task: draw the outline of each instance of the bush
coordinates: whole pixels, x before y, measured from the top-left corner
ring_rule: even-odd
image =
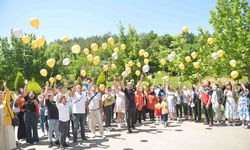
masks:
[[[104,84],[106,87],[106,82],[105,75],[102,71],[102,74],[101,72],[97,80],[96,85],[99,86],[100,84]]]
[[[21,72],[17,72],[17,73],[14,85],[14,89],[17,91],[21,88],[23,88],[25,84],[25,82],[24,84],[25,80],[23,74]]]
[[[41,89],[40,85],[36,82],[34,78],[29,82],[29,83],[27,87],[28,92],[29,91],[33,91],[37,94],[40,94],[41,93]]]

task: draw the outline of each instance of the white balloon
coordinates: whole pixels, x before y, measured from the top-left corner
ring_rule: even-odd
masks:
[[[70,59],[69,58],[65,58],[64,60],[63,58],[63,65],[64,65],[66,66],[70,64]]]
[[[211,55],[211,57],[215,60],[218,58],[217,55],[216,51],[215,53],[214,51]]]
[[[144,65],[142,69],[143,72],[145,73],[149,71],[149,65]]]
[[[122,78],[126,78],[128,75],[126,71],[123,71],[121,75],[124,77]]]
[[[119,53],[115,52],[112,54],[112,58],[117,59],[118,59],[118,54]]]
[[[168,58],[167,58],[169,62],[172,62],[174,60],[174,56],[170,54],[169,56],[168,54]]]
[[[12,30],[12,35],[16,38],[22,38],[23,34],[23,31],[21,29],[17,28],[16,28]]]

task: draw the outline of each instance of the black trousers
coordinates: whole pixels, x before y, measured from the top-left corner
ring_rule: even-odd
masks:
[[[154,119],[155,116],[154,115],[154,110],[148,109],[150,120],[150,121],[154,121],[155,117]]]
[[[112,105],[108,105],[110,106],[106,106],[102,109],[104,109],[105,121],[105,125],[106,127],[110,127],[111,125],[112,111]]]
[[[201,101],[199,100],[195,100],[194,103],[195,104],[194,111],[194,117],[195,121],[201,121]]]
[[[138,119],[139,124],[141,124],[142,113],[142,109],[141,111],[137,110],[136,109],[135,122],[136,125]]]
[[[204,103],[203,106],[206,119],[207,124],[212,124],[213,126],[213,115],[212,104],[210,104],[208,109],[206,109],[206,105]]]
[[[176,109],[177,117],[182,118],[182,104],[176,104]]]
[[[183,103],[184,115],[187,116],[188,114],[188,103]]]
[[[60,121],[59,122],[59,126],[60,140],[61,147],[65,147],[66,141],[66,137],[68,133],[69,124],[68,123],[69,121],[64,122]]]
[[[126,116],[127,122],[128,130],[131,130],[131,128],[135,128],[134,123],[135,125],[135,120],[136,108],[128,108],[126,112]]]

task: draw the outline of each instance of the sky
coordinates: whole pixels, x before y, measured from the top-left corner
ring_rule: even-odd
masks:
[[[10,30],[14,28],[21,28],[26,33],[34,33],[38,36],[43,35],[47,41],[52,41],[56,39],[60,39],[64,36],[68,36],[69,38],[80,37],[87,37],[95,35],[102,35],[109,32],[113,34],[118,33],[118,25],[120,21],[124,25],[127,30],[129,25],[131,25],[135,27],[139,33],[153,31],[158,34],[176,34],[181,33],[181,31],[184,26],[188,26],[190,32],[197,33],[197,27],[201,26],[203,28],[212,31],[212,27],[209,23],[210,15],[209,11],[215,8],[216,0],[104,0],[66,0],[0,0],[0,37],[10,36]],[[31,27],[28,20],[33,17],[37,17],[40,21],[40,26],[38,30]]]

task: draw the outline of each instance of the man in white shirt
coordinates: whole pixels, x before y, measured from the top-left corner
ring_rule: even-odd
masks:
[[[88,105],[89,111],[90,123],[90,127],[93,134],[93,137],[95,137],[95,129],[96,121],[97,121],[99,128],[100,135],[104,138],[103,125],[102,123],[100,110],[102,109],[101,107],[102,101],[102,97],[101,93],[97,93],[96,88],[93,84],[93,81],[92,81],[89,86],[88,91]]]
[[[70,120],[69,113],[69,103],[67,103],[66,97],[63,95],[61,95],[61,96],[58,100],[56,104],[56,105],[58,109],[59,115],[59,124],[60,140],[61,148],[64,149],[64,148],[69,146],[70,145],[66,144],[66,138],[68,131],[69,123],[68,125],[69,118]]]
[[[82,89],[80,85],[79,86],[77,81],[75,81],[74,84],[74,86],[72,90],[72,96],[73,94],[72,101],[72,110],[74,126],[73,133],[73,142],[76,143],[77,143],[77,133],[79,126],[79,122],[80,124],[81,132],[81,136],[82,140],[87,140],[85,134],[85,124],[86,112],[85,108],[87,100],[87,96],[85,92],[83,94]]]

